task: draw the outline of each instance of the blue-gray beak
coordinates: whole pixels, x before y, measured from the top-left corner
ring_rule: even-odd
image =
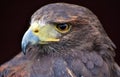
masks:
[[[24,35],[22,39],[22,45],[21,43],[22,48],[22,52],[25,54],[26,54],[26,50],[28,45],[31,44],[33,45],[39,42],[39,38],[31,32],[33,31],[29,29],[28,29]]]

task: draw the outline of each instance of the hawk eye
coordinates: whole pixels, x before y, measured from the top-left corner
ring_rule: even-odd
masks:
[[[56,27],[57,30],[62,33],[65,33],[69,31],[71,27],[69,24],[63,24],[65,23],[61,24],[57,24]]]

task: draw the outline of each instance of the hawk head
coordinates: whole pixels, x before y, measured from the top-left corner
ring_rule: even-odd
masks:
[[[99,50],[102,46],[102,48],[106,48],[113,49],[114,45],[108,37],[101,25],[101,24],[98,19],[91,11],[84,7],[72,4],[60,3],[55,3],[53,4],[49,4],[39,9],[32,15],[31,20],[30,26],[29,28],[24,35],[22,41],[22,48],[24,53],[26,53],[26,49],[31,45],[37,45],[41,48],[40,51],[41,52],[53,52],[55,51],[60,52],[64,52],[64,53],[68,52],[77,48],[80,50],[89,50],[89,51],[93,49]]]

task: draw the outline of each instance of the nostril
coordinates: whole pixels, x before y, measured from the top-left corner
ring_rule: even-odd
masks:
[[[37,33],[40,31],[37,29],[35,29],[34,32]]]

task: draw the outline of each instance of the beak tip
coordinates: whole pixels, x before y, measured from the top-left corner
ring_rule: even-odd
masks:
[[[25,56],[27,54],[23,51],[22,51]]]
[[[22,51],[25,56],[26,54],[26,47],[23,43],[22,45]]]

